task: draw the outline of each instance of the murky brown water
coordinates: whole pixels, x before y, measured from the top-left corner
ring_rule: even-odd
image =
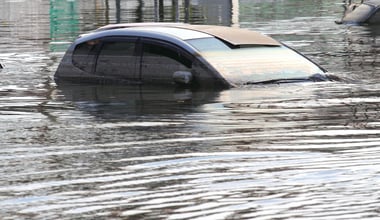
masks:
[[[63,0],[17,1],[0,1],[0,62],[6,66],[0,73],[0,219],[378,219],[380,214],[380,56],[379,27],[360,27],[338,26],[333,22],[341,17],[341,1],[328,0],[278,1],[240,0],[240,6],[231,8],[228,1],[190,1],[190,8],[186,11],[183,4],[178,5],[179,13],[172,9],[170,1],[165,1],[166,7],[155,11],[153,1],[108,1],[74,1]],[[55,86],[52,76],[65,49],[78,34],[108,23],[144,21],[177,21],[196,23],[229,25],[258,30],[297,48],[337,76],[346,79],[341,82],[256,86],[220,91],[199,91],[127,87],[91,86]]]

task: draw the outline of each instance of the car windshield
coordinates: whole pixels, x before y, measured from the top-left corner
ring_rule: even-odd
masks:
[[[244,84],[281,81],[290,80],[307,80],[316,75],[323,75],[324,71],[312,62],[296,52],[284,46],[249,46],[241,48],[232,48],[228,46],[221,41],[215,38],[208,38],[204,39],[196,39],[187,41],[197,49],[207,62],[209,62],[220,74],[230,82],[234,84]]]

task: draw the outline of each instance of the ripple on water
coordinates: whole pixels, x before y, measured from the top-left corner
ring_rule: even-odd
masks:
[[[108,8],[103,1],[44,1],[37,7],[18,7],[22,4],[33,6],[39,1],[0,1],[0,61],[5,67],[0,73],[0,174],[0,216],[7,219],[215,219],[377,219],[379,215],[380,181],[380,131],[378,63],[378,35],[375,28],[338,26],[333,22],[342,15],[335,1],[252,1],[240,0],[239,20],[237,25],[269,34],[304,53],[338,77],[349,78],[340,82],[308,84],[252,86],[212,92],[204,91],[132,88],[83,86],[71,87],[57,87],[51,79],[63,53],[69,44],[79,33],[119,19],[129,22],[144,18],[147,22],[156,18],[151,3],[145,0],[143,8],[138,8],[140,1],[121,2],[122,11],[118,15],[111,0]],[[191,1],[192,23],[218,22],[222,17],[203,16],[210,11],[200,6],[204,1]],[[174,16],[171,8],[165,7],[165,16],[159,19],[172,22]],[[58,10],[49,4],[66,4],[77,10]],[[65,14],[56,17],[57,11]]]
[[[344,213],[348,215],[365,217],[361,212],[366,214],[375,213],[377,209],[376,205],[379,175],[374,166],[379,166],[378,147],[343,150],[333,153],[316,151],[286,150],[276,151],[276,145],[273,150],[241,152],[189,153],[152,156],[103,161],[103,166],[119,167],[117,171],[90,172],[88,165],[83,164],[84,173],[80,176],[51,181],[37,180],[33,183],[19,184],[1,187],[0,191],[3,195],[26,194],[26,197],[3,199],[1,203],[5,210],[19,209],[23,214],[52,213],[62,213],[69,215],[96,213],[107,215],[115,212],[121,216],[140,216],[161,217],[166,216],[171,219],[194,219],[206,216],[218,216],[244,218],[264,218],[268,215],[272,218],[295,218],[302,213],[302,217],[323,218]],[[17,177],[50,176],[78,173],[80,170],[51,170],[45,173],[20,173]],[[44,193],[47,196],[27,196],[27,192]],[[121,153],[123,150],[122,146],[110,148]],[[353,205],[357,209],[351,213],[347,212]],[[94,152],[84,150],[83,154],[90,155]],[[167,213],[163,215],[163,208]],[[11,179],[17,179],[14,175]]]
[[[51,145],[37,143],[5,145],[0,149],[0,171],[8,174],[6,178],[1,178],[0,196],[4,214],[14,213],[45,218],[57,218],[59,212],[68,218],[76,216],[113,216],[133,218],[185,219],[222,218],[254,219],[279,218],[304,218],[323,219],[330,215],[338,218],[352,216],[364,218],[373,216],[379,211],[375,204],[379,196],[379,142],[379,129],[368,124],[359,128],[357,124],[378,120],[376,97],[359,98],[362,94],[360,90],[350,97],[337,98],[334,91],[330,90],[320,96],[310,95],[295,95],[292,86],[279,87],[259,87],[226,91],[221,93],[218,101],[200,106],[197,111],[174,115],[168,118],[166,114],[127,117],[123,121],[90,115],[94,108],[104,108],[105,103],[95,103],[87,113],[85,107],[78,110],[74,101],[68,105],[58,99],[55,105],[45,103],[45,112],[31,111],[32,116],[19,125],[22,129],[31,118],[45,125],[46,129],[38,130],[35,125],[29,132],[57,137],[62,131],[67,137],[63,143]],[[0,99],[3,111],[8,108],[22,115],[47,100],[25,96],[26,90],[17,88],[3,87],[2,92],[11,92],[21,98],[12,98],[8,95]],[[312,91],[318,95],[319,89],[307,86],[295,92]],[[16,106],[29,100],[28,111]],[[102,135],[102,139],[89,139],[93,134]],[[83,141],[69,137],[77,137],[80,131]],[[110,137],[111,142],[104,142],[106,135]],[[71,119],[71,124],[63,123],[67,118]],[[47,115],[56,116],[46,121]],[[175,131],[169,135],[165,130]]]

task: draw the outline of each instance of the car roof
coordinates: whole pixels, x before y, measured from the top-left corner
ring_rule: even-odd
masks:
[[[270,37],[262,34],[258,32],[244,29],[223,26],[207,25],[193,25],[181,23],[123,23],[121,24],[115,24],[107,25],[99,28],[94,32],[100,32],[109,30],[122,29],[144,30],[147,31],[163,33],[172,35],[183,40],[202,38],[209,37],[215,37],[235,46],[252,45],[279,46],[282,44]]]
[[[183,40],[187,40],[205,38],[213,37],[214,36],[205,33],[192,30],[179,28],[173,27],[165,27],[155,26],[153,27],[132,27],[127,29],[130,30],[136,30],[148,32],[153,32],[162,34],[166,35],[170,35],[180,39]]]

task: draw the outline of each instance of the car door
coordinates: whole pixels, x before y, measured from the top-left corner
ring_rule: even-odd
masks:
[[[138,64],[139,60],[137,56],[136,57],[137,38],[125,37],[110,37],[102,39],[102,45],[97,58],[96,66],[95,70],[95,74],[101,76],[104,80],[117,81],[121,83],[139,83],[139,77]]]
[[[173,84],[173,76],[175,72],[182,71],[186,71],[191,72],[192,61],[190,57],[184,50],[177,46],[171,44],[167,42],[155,40],[147,39],[142,39],[141,58],[141,82],[148,83]]]

